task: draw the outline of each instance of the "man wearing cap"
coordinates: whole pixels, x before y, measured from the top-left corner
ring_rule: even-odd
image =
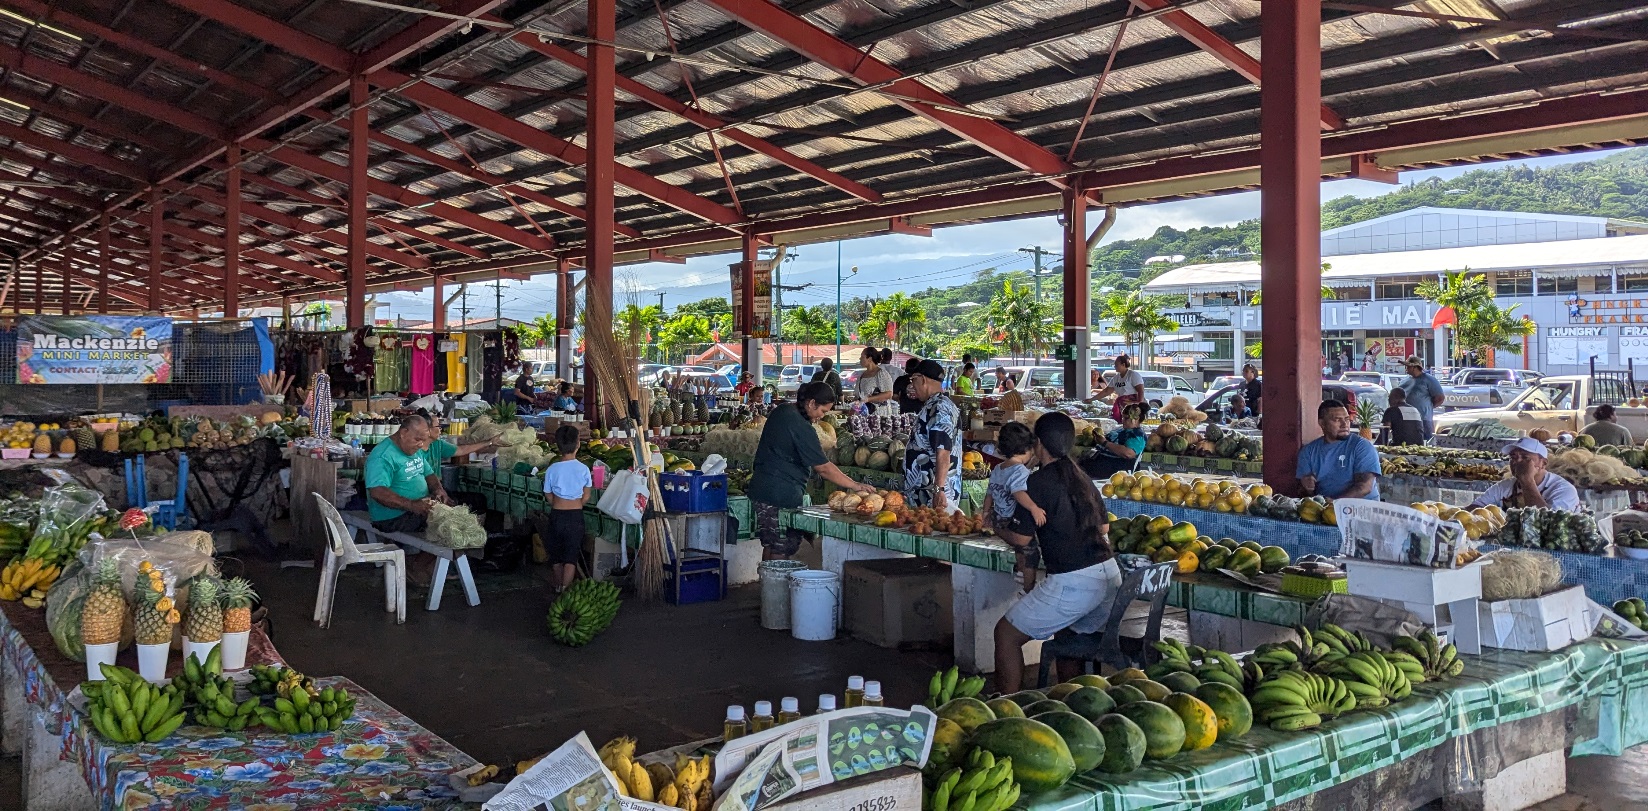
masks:
[[[1422,432],[1425,439],[1429,440],[1434,434],[1433,412],[1445,402],[1445,396],[1440,382],[1431,374],[1426,371],[1422,359],[1415,355],[1406,358],[1405,367],[1410,377],[1398,386],[1404,391],[1406,404],[1419,411],[1422,424]]]
[[[1547,471],[1548,449],[1544,443],[1536,439],[1525,437],[1505,446],[1503,451],[1509,455],[1511,477],[1496,483],[1474,501],[1469,508],[1498,505],[1504,508],[1521,507],[1541,507],[1569,511],[1579,510],[1580,504],[1576,488],[1558,475]]]
[[[960,506],[961,491],[960,467],[954,458],[962,449],[959,408],[943,392],[944,369],[936,360],[927,359],[922,361],[910,375],[908,393],[922,401],[905,453],[906,480],[904,490],[906,501],[913,506],[931,506],[949,513]]]
[[[1380,497],[1377,479],[1382,473],[1378,451],[1372,442],[1351,431],[1351,421],[1347,407],[1338,401],[1326,400],[1318,408],[1318,422],[1323,435],[1302,448],[1297,459],[1296,474],[1305,493],[1333,498],[1361,498],[1378,501]]]

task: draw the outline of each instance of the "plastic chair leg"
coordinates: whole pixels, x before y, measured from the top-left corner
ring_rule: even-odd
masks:
[[[313,620],[318,624],[322,624],[329,615],[332,595],[328,590],[328,585],[335,582],[333,575],[337,563],[329,548],[326,553],[318,585]]]
[[[450,561],[444,557],[438,557],[430,588],[430,593],[426,605],[426,610],[435,611],[439,609]]]
[[[1050,672],[1053,661],[1053,657],[1049,656],[1044,648],[1041,656],[1037,684],[1037,689],[1044,689],[1050,685]]]
[[[393,559],[382,563],[385,592],[385,612],[391,612],[395,610],[397,594],[396,579],[396,571],[397,567]]]
[[[457,555],[455,559],[457,571],[469,605],[473,607],[479,605],[480,602],[475,582],[473,578],[467,555]]]
[[[396,608],[397,624],[404,624],[406,620],[407,574],[407,566],[404,551],[396,555],[393,566],[396,572]]]

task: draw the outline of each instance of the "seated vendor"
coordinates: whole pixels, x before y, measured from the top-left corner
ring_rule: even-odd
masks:
[[[1231,396],[1225,415],[1228,420],[1249,419],[1255,417],[1254,412],[1248,407],[1244,397],[1239,394]]]
[[[425,452],[432,438],[430,423],[424,416],[412,415],[402,419],[398,430],[386,441],[377,444],[366,459],[365,480],[369,513],[374,528],[384,532],[420,532],[426,528],[431,505],[436,502],[450,503],[440,483],[438,468],[433,466]],[[416,582],[426,584],[436,562],[432,555],[409,555],[408,575]]]
[[[1372,442],[1351,431],[1351,417],[1345,405],[1335,400],[1322,401],[1318,411],[1318,421],[1322,436],[1308,444],[1298,454],[1296,474],[1305,493],[1312,496],[1319,495],[1331,498],[1362,498],[1376,501],[1380,499],[1377,479],[1382,473],[1378,451]]]
[[[1503,447],[1510,460],[1510,477],[1495,484],[1482,494],[1470,505],[1471,509],[1495,504],[1503,508],[1522,507],[1541,507],[1571,511],[1579,509],[1580,505],[1577,490],[1574,485],[1546,469],[1548,450],[1544,443],[1536,439],[1525,437]]]
[[[559,383],[557,394],[554,403],[554,408],[559,411],[571,413],[577,411],[579,407],[577,400],[573,398],[571,384],[565,380]]]
[[[1144,408],[1143,404],[1136,403],[1128,406],[1122,412],[1121,427],[1108,433],[1094,448],[1094,453],[1081,461],[1081,468],[1094,478],[1103,479],[1122,471],[1130,471],[1135,467],[1139,454],[1143,453],[1146,445],[1146,433],[1139,427],[1142,421]]]

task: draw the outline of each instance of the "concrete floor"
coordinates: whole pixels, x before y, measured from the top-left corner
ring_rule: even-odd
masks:
[[[553,643],[543,625],[550,598],[539,577],[547,567],[527,566],[522,575],[481,575],[482,605],[468,607],[455,579],[449,584],[442,610],[431,613],[409,600],[407,623],[399,626],[382,609],[382,583],[362,576],[342,580],[331,629],[321,630],[310,621],[317,577],[313,569],[280,569],[269,563],[248,563],[244,569],[271,608],[276,646],[294,668],[316,675],[346,675],[482,762],[506,763],[545,752],[582,730],[597,744],[617,734],[635,735],[645,750],[717,735],[726,706],[795,695],[810,713],[820,692],[840,693],[849,674],[882,680],[889,704],[908,705],[924,699],[927,675],[951,663],[948,651],[900,652],[849,639],[810,644],[760,627],[758,588],[739,587],[725,601],[680,607],[626,602],[613,625],[586,648],[572,649]],[[1648,750],[1623,758],[1580,758],[1569,760],[1570,794],[1537,807],[1541,811],[1648,811]],[[0,811],[19,807],[18,760],[0,758]],[[1182,623],[1168,622],[1164,628],[1182,633]],[[234,574],[240,565],[226,560],[225,569]]]

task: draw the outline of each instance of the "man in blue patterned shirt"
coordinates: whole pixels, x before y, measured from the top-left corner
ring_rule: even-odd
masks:
[[[948,513],[960,508],[962,474],[958,460],[962,447],[959,409],[942,390],[944,369],[936,360],[926,359],[910,374],[909,391],[924,403],[916,415],[914,428],[905,452],[906,479],[904,492],[907,503],[916,506],[931,506]]]

